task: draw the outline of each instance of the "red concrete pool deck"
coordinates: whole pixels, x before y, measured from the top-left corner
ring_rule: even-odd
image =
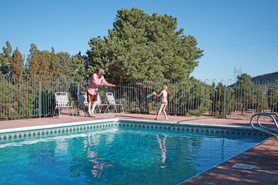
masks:
[[[183,185],[224,185],[247,185],[251,184],[266,185],[278,185],[278,139],[273,137],[233,158],[218,165],[180,184]],[[121,119],[144,120],[154,121],[155,115],[139,114],[132,114],[120,113],[116,114],[111,113],[107,114],[98,114],[96,118],[82,116],[75,116],[74,118],[67,116],[61,118],[57,117],[45,118],[0,121],[0,130],[5,129],[38,126],[78,122],[94,120],[99,120],[117,118]],[[251,127],[248,119],[247,120],[219,119],[207,117],[192,117],[170,116],[165,121],[161,115],[159,122],[175,122],[193,124],[219,125],[224,126]],[[271,122],[266,122],[263,124],[267,124],[270,126],[275,125]]]

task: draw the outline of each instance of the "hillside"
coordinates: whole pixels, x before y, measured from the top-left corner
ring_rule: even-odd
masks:
[[[271,73],[266,74],[254,77],[252,77],[252,81],[254,82],[258,82],[262,83],[268,81],[269,83],[272,82],[277,81],[278,83],[278,70],[277,72]]]

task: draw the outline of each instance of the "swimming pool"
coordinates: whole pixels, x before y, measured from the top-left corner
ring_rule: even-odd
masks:
[[[171,123],[168,124],[162,123],[128,120],[112,120],[92,123],[83,123],[80,125],[68,125],[63,127],[43,128],[38,128],[31,130],[26,129],[19,131],[0,133],[0,184],[177,184],[210,168],[246,150],[269,137],[270,136],[248,129],[241,129],[230,127],[198,126],[194,125],[183,125]]]

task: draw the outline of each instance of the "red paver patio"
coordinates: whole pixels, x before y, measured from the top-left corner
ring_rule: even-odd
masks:
[[[204,184],[205,185],[225,185],[229,184],[240,185],[258,184],[265,185],[273,185],[278,184],[278,139],[274,138],[271,138],[233,158],[198,175],[182,183],[182,185]],[[99,114],[96,118],[80,116],[59,118],[59,117],[44,118],[38,119],[28,119],[18,120],[0,121],[0,129],[18,128],[25,127],[47,125],[78,122],[94,120],[98,120],[116,118],[122,119],[143,120],[149,120],[154,121],[155,115],[139,114],[128,114],[124,113],[114,114]],[[250,120],[217,119],[208,117],[192,117],[170,116],[165,121],[161,115],[159,122],[175,122],[193,124],[219,125],[226,126],[251,127],[249,121]],[[241,164],[254,165],[252,169],[246,169],[232,168],[236,164]],[[273,125],[270,121],[264,124]]]

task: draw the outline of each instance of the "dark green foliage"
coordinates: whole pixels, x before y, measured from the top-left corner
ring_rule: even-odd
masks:
[[[190,74],[198,64],[196,60],[201,57],[203,51],[198,48],[196,39],[192,36],[185,36],[182,29],[176,31],[177,27],[177,19],[167,15],[159,15],[155,13],[151,16],[136,8],[132,8],[131,10],[125,9],[119,10],[114,23],[114,27],[108,31],[109,35],[102,38],[100,36],[90,39],[89,44],[91,49],[87,51],[88,59],[88,64],[87,73],[91,74],[100,68],[104,68],[107,72],[107,77],[118,83],[135,81],[138,80],[147,80],[170,79],[178,80],[188,78]]]
[[[2,47],[3,53],[0,53],[0,70],[1,70],[0,74],[3,74],[11,76],[16,75],[20,76],[24,74],[25,67],[24,64],[24,58],[17,47],[16,50],[12,51],[12,49],[11,45],[8,40],[6,43],[6,47]]]
[[[31,46],[30,53],[27,58],[27,74],[33,75],[31,76],[37,75],[39,68],[39,59],[37,47],[36,45],[32,43]]]
[[[59,58],[55,52],[54,48],[52,47],[50,55],[50,64],[49,69],[51,77],[52,76],[60,76],[61,74],[61,69],[60,62]]]
[[[6,43],[6,47],[2,47],[3,53],[0,54],[0,61],[1,73],[4,74],[9,74],[10,72],[10,66],[12,59],[12,48],[9,42],[8,40]]]
[[[268,107],[267,99],[265,95],[266,92],[263,92],[262,86],[260,85],[255,85],[254,82],[251,81],[251,76],[245,73],[242,74],[242,75],[238,77],[237,88],[237,99],[239,100],[241,108],[242,114],[248,109],[256,109],[257,112],[261,112],[262,111]]]
[[[24,70],[24,59],[22,55],[18,49],[17,47],[16,50],[13,52],[11,64],[10,67],[11,65],[11,75],[15,75],[13,74],[20,76],[23,74]]]
[[[23,78],[19,78],[15,77],[5,79],[2,75],[0,84],[1,100],[1,105],[0,118],[5,118],[6,116],[8,120],[12,118],[17,119],[29,117],[33,116],[33,114],[37,111],[35,107],[35,103],[34,103],[37,96],[38,95],[34,94],[34,90],[31,86],[31,82],[30,84],[23,83]]]
[[[215,88],[215,84],[212,86],[211,91],[211,103],[212,101],[211,108],[211,114],[217,116],[217,117],[219,116],[225,118],[226,115],[230,115],[233,110],[235,110],[235,103],[236,101],[234,92],[233,88],[225,86],[225,85],[220,82],[220,84],[219,82]],[[225,106],[224,104],[225,101]]]
[[[278,89],[277,84],[273,83],[272,85],[271,83],[271,87],[268,90],[267,96],[268,98],[268,103],[270,106],[271,111],[274,112],[278,112]]]
[[[169,111],[177,115],[189,115],[200,116],[205,113],[206,110],[208,110],[210,102],[209,90],[209,86],[204,83],[193,78],[190,79],[190,80],[178,82],[170,83],[168,87],[169,99],[168,97],[169,104],[173,104],[174,106],[169,107]]]

